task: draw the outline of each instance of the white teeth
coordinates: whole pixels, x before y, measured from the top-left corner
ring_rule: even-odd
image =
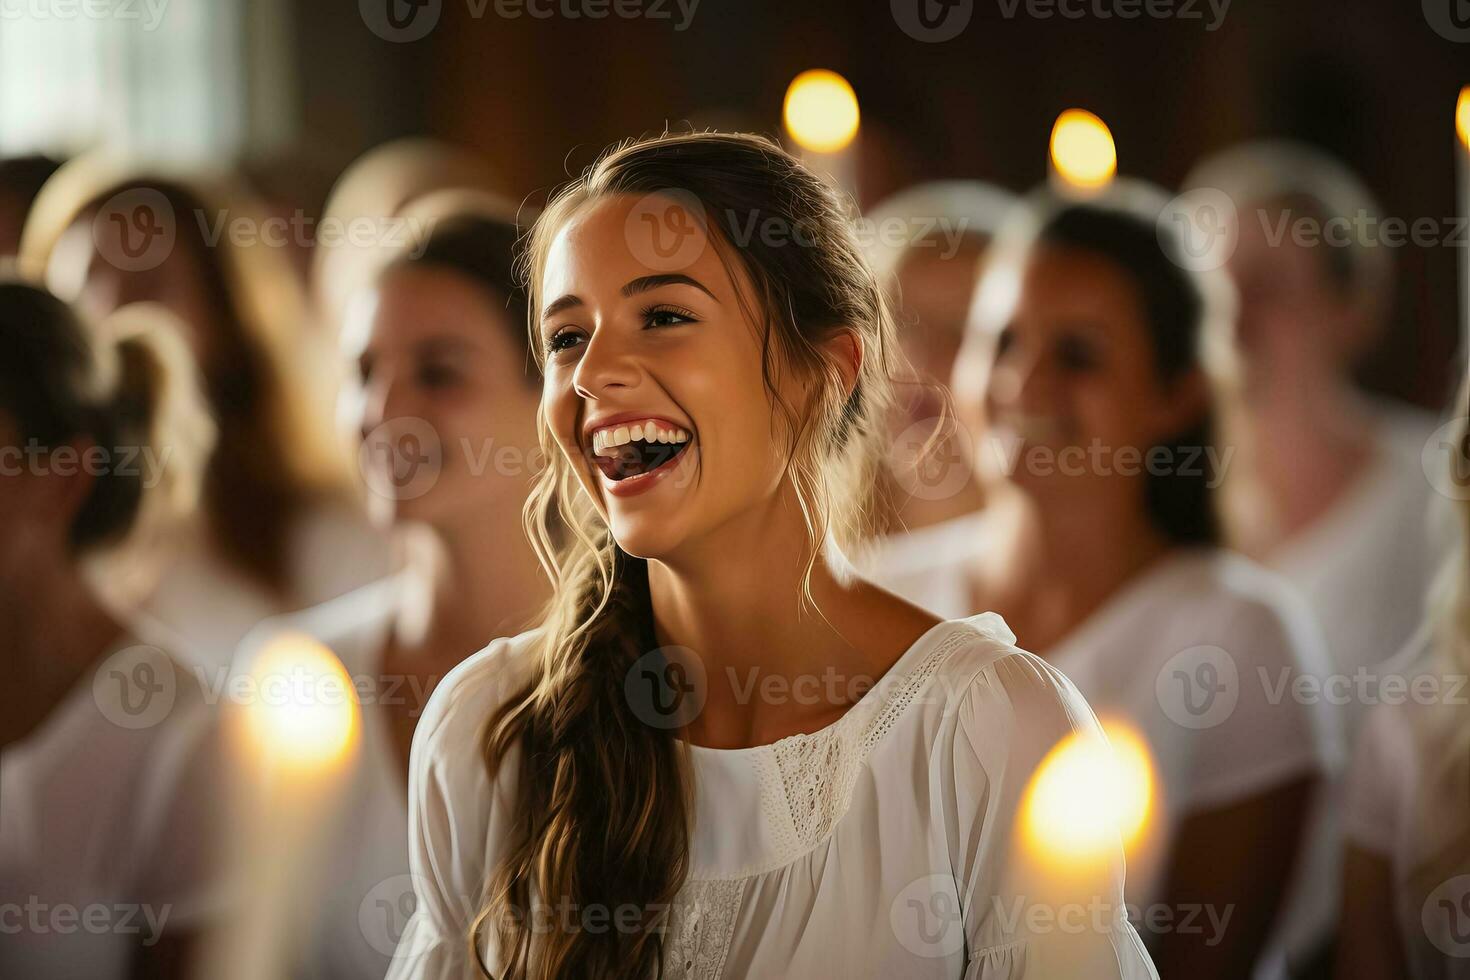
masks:
[[[618,448],[633,441],[666,444],[675,444],[689,441],[690,433],[682,428],[664,428],[665,423],[648,420],[638,423],[595,430],[592,436],[592,447],[595,455],[616,457]]]

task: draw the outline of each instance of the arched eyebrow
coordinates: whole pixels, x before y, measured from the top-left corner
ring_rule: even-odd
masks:
[[[695,279],[684,274],[658,274],[638,277],[625,284],[620,291],[624,297],[629,297],[668,285],[687,285],[699,289],[717,303],[719,302],[710,289]],[[572,294],[567,294],[547,305],[541,315],[541,320],[545,322],[568,309],[583,305],[582,298]]]
[[[686,275],[680,274],[661,274],[639,277],[634,279],[625,284],[621,291],[624,297],[630,297],[636,294],[649,291],[663,286],[679,284],[691,286],[700,290],[717,303],[717,299],[711,291],[700,282]]]

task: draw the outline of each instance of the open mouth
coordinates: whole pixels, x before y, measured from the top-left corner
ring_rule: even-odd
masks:
[[[610,481],[617,482],[648,475],[672,465],[689,447],[693,439],[687,430],[657,420],[648,420],[594,431],[592,460]]]

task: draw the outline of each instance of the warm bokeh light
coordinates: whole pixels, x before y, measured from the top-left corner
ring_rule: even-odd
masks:
[[[358,704],[350,675],[333,652],[314,638],[300,633],[284,633],[272,639],[254,660],[250,672],[254,690],[245,708],[247,729],[262,759],[297,771],[324,772],[337,766],[354,746],[358,729]]]
[[[1461,89],[1457,102],[1456,111],[1456,132],[1463,146],[1470,150],[1470,85]]]
[[[1135,729],[1125,723],[1109,721],[1104,726],[1108,739],[1107,743],[1085,734],[1072,734],[1050,752],[1033,777],[1023,804],[1023,833],[1028,851],[1050,865],[1063,866],[1083,865],[1112,857],[1120,843],[1129,849],[1144,835],[1153,805],[1155,769],[1147,745]]]
[[[801,72],[791,83],[785,97],[783,115],[785,127],[794,141],[803,148],[816,153],[836,153],[850,146],[858,131],[860,116],[856,94],[846,79],[837,73],[822,68]]]
[[[1055,122],[1051,135],[1050,156],[1054,172],[1065,182],[1074,187],[1091,190],[1106,186],[1115,176],[1117,168],[1116,146],[1109,128],[1097,115],[1081,109],[1069,109],[1062,113]]]

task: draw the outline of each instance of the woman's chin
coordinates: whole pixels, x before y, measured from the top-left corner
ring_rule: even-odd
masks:
[[[666,516],[655,513],[632,515],[612,515],[611,526],[613,537],[621,550],[633,557],[649,560],[665,557],[673,553],[682,542],[681,536],[671,525]]]

